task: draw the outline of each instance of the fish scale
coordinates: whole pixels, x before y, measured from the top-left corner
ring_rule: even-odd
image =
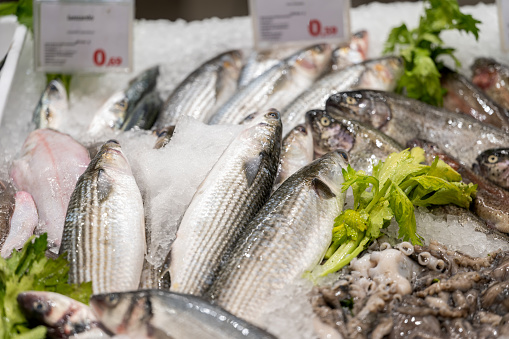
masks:
[[[345,194],[340,192],[343,179],[341,169],[347,166],[344,159],[338,152],[331,152],[303,168],[290,177],[276,190],[268,201],[242,233],[241,240],[237,245],[206,296],[215,303],[240,317],[261,326],[260,314],[273,295],[296,279],[301,278],[303,273],[311,268],[320,261],[331,240],[334,218],[342,211]]]
[[[246,125],[246,129],[231,143],[196,192],[181,221],[176,239],[171,248],[171,258],[170,271],[172,291],[198,295],[202,295],[212,282],[224,256],[228,254],[243,228],[261,207],[270,194],[276,172],[281,140],[281,124],[278,112],[271,111],[257,114],[255,118]]]

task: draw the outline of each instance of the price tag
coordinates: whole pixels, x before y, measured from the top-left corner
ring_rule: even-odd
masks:
[[[302,0],[298,1],[286,0],[250,0],[249,4],[253,25],[256,49],[266,49],[276,45],[286,45],[324,42],[339,43],[346,42],[350,36],[350,25],[349,18],[350,0]]]
[[[497,0],[499,18],[499,22],[501,39],[502,49],[506,51],[509,50],[509,1],[505,0]]]
[[[134,3],[130,1],[98,2],[86,1],[43,1],[37,0],[34,4],[35,54],[36,70],[57,73],[91,72],[130,71],[132,67],[132,32],[134,12]]]

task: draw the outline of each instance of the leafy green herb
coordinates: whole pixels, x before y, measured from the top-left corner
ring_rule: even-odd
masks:
[[[444,64],[438,59],[444,55],[451,57],[457,66],[462,65],[454,55],[454,48],[445,47],[440,35],[445,30],[456,30],[474,35],[477,41],[479,34],[478,26],[481,22],[475,19],[471,15],[463,14],[460,10],[457,0],[428,0],[424,2],[425,15],[420,17],[419,26],[411,30],[404,24],[391,30],[385,45],[384,53],[391,53],[398,52],[405,61],[405,71],[398,83],[397,91],[401,92],[405,91],[407,96],[438,106],[442,106],[444,90],[440,84],[440,70]]]
[[[431,166],[420,164],[425,160],[424,150],[417,147],[411,150],[407,150],[397,153],[393,153],[383,162],[377,163],[374,167],[372,176],[368,176],[362,171],[356,171],[349,166],[343,170],[343,192],[352,186],[354,199],[354,208],[342,212],[335,220],[332,232],[332,242],[325,256],[326,261],[323,265],[319,265],[307,276],[312,280],[339,270],[362,252],[370,242],[380,236],[381,229],[387,227],[394,217],[399,226],[399,238],[410,241],[414,244],[421,244],[421,239],[416,232],[416,223],[414,211],[414,206],[422,206],[455,204],[461,207],[468,208],[476,192],[476,185],[461,183],[461,176],[443,161],[436,158]]]
[[[28,322],[19,307],[16,298],[19,293],[29,290],[58,292],[87,304],[92,291],[91,282],[78,285],[67,284],[68,278],[69,265],[63,254],[54,260],[46,258],[45,254],[47,247],[47,233],[36,238],[30,238],[21,251],[13,251],[12,256],[7,259],[0,258],[0,338],[45,338],[46,330],[43,326],[32,329],[28,328]]]

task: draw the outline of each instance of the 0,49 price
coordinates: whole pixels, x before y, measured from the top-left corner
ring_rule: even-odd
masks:
[[[320,20],[316,19],[313,19],[309,21],[308,30],[311,36],[316,37],[324,37],[331,36],[337,34],[338,30],[336,26],[322,26],[322,24]]]
[[[96,49],[93,55],[93,60],[95,65],[98,66],[105,66],[109,67],[120,66],[122,63],[122,57],[111,57],[107,58],[105,51],[102,49]]]

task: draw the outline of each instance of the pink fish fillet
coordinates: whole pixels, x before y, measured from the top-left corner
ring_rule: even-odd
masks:
[[[21,158],[14,161],[10,173],[13,181],[18,189],[29,192],[33,196],[39,215],[39,224],[36,230],[36,234],[48,233],[48,241],[52,252],[57,253],[60,247],[66,213],[69,201],[78,179],[88,166],[90,159],[88,150],[68,135],[49,129],[39,129],[30,133],[25,142],[22,149],[23,154]]]
[[[20,191],[15,194],[15,207],[10,223],[10,229],[9,234],[1,250],[1,256],[5,258],[9,257],[14,249],[20,250],[25,243],[32,235],[38,223],[38,215],[35,203],[30,193],[24,191]]]

